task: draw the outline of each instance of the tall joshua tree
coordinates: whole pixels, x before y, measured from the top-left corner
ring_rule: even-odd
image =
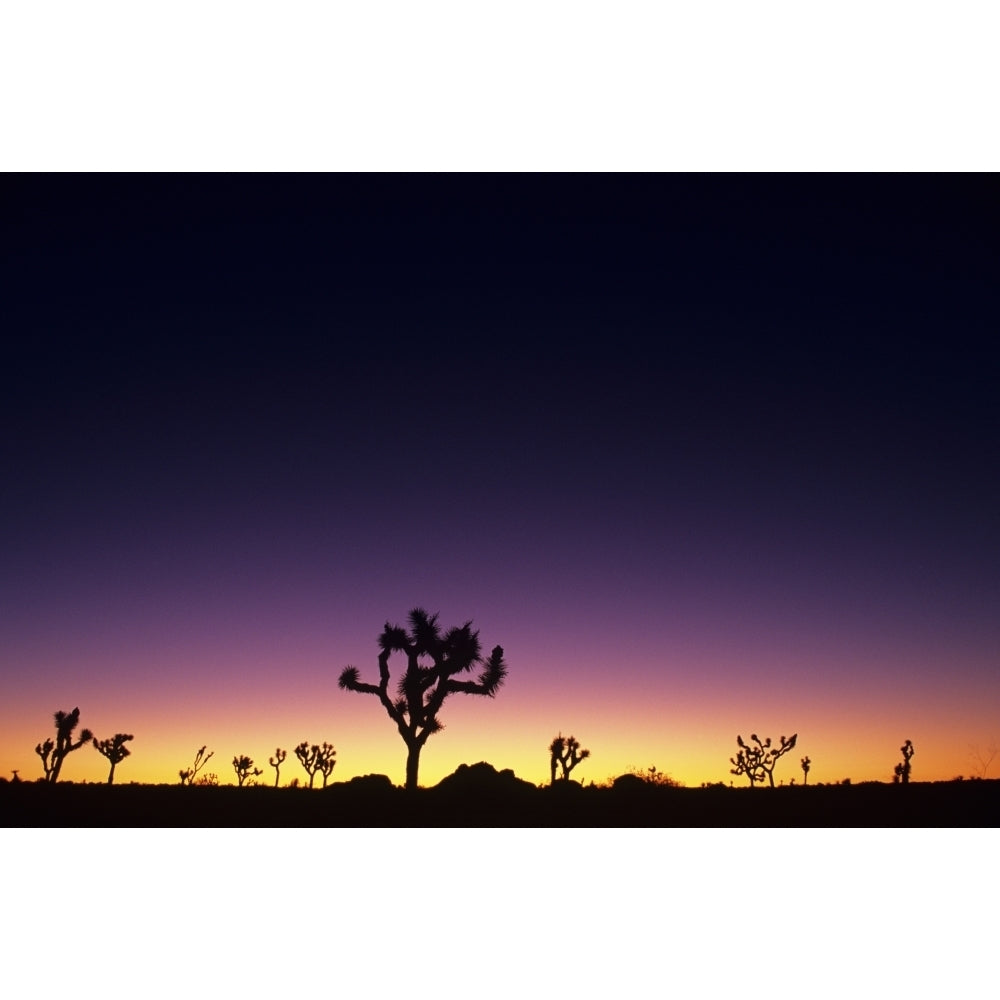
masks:
[[[473,632],[470,621],[443,634],[437,622],[438,617],[416,607],[409,614],[409,630],[387,623],[378,640],[381,650],[378,657],[379,684],[371,684],[360,681],[358,668],[349,665],[342,671],[338,684],[343,689],[377,696],[407,746],[406,788],[412,790],[418,788],[418,771],[420,754],[429,736],[444,729],[438,716],[446,698],[454,693],[494,696],[506,677],[507,670],[501,646],[495,646],[487,659],[482,656],[478,630]],[[389,693],[390,674],[389,661],[393,653],[403,653],[407,666],[398,681],[395,700]],[[459,676],[472,670],[477,665],[482,667],[477,680],[458,680]]]
[[[99,741],[93,737],[93,746],[110,761],[110,769],[107,783],[112,785],[114,776],[116,765],[132,753],[124,744],[134,739],[134,735],[118,733],[113,738]]]
[[[93,739],[93,733],[87,728],[81,730],[79,739],[74,742],[72,736],[79,722],[80,711],[77,706],[72,712],[55,711],[56,740],[48,739],[36,746],[35,751],[42,761],[46,781],[54,783],[58,780],[65,757]]]
[[[568,780],[570,773],[575,766],[590,756],[590,750],[581,748],[579,743],[572,735],[567,738],[562,737],[560,733],[552,742],[549,747],[550,757],[551,785],[555,785],[557,768],[561,766],[562,771],[561,780]]]
[[[287,752],[279,747],[276,749],[274,757],[269,758],[269,762],[270,766],[274,767],[276,771],[275,783],[275,787],[278,787],[280,774],[280,767],[287,755]]]
[[[779,745],[773,747],[770,737],[762,742],[756,734],[751,734],[751,744],[745,743],[740,735],[736,736],[740,749],[735,757],[729,759],[734,766],[730,772],[735,775],[746,774],[752,788],[756,782],[763,782],[766,774],[770,787],[774,788],[773,771],[779,758],[795,746],[798,734],[788,738],[781,736]]]
[[[810,757],[806,756],[801,759],[801,766],[804,776],[803,784],[807,784],[808,780],[808,775],[811,765]]]
[[[911,767],[910,760],[914,754],[915,750],[911,741],[908,738],[900,749],[903,759],[901,763],[896,764],[894,771],[894,783],[908,783],[911,771]]]

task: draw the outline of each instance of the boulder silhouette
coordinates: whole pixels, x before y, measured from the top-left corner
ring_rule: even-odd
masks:
[[[353,777],[344,784],[348,787],[362,791],[376,793],[386,793],[398,791],[396,787],[388,776],[384,774],[368,774]]]
[[[626,773],[616,777],[612,783],[612,789],[617,792],[636,793],[642,793],[652,788],[648,782],[638,775],[630,773]]]
[[[480,762],[473,765],[462,764],[452,773],[433,786],[434,790],[451,794],[498,797],[502,796],[523,794],[527,792],[535,793],[536,788],[531,783],[518,778],[511,769],[497,770],[488,762]]]

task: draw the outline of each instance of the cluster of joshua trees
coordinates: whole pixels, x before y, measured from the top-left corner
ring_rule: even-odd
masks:
[[[435,616],[415,607],[408,616],[408,629],[387,622],[379,638],[378,683],[363,682],[356,666],[344,667],[338,682],[341,689],[376,696],[407,746],[406,789],[416,789],[420,754],[429,737],[444,728],[439,716],[445,699],[457,693],[494,697],[508,673],[502,646],[496,646],[484,657],[477,631],[473,631],[471,621],[443,632]],[[77,707],[71,712],[55,712],[56,738],[39,743],[35,749],[42,762],[46,782],[57,782],[66,756],[88,743],[110,761],[108,784],[113,782],[116,765],[131,753],[125,744],[135,738],[123,732],[99,742],[86,727],[74,741],[81,711]],[[780,758],[796,746],[797,733],[774,744],[770,738],[762,741],[754,732],[747,743],[737,735],[738,753],[730,759],[732,775],[746,775],[751,787],[766,780],[774,788],[774,770]],[[570,772],[591,755],[572,735],[564,738],[560,732],[549,745],[551,783],[570,780]],[[293,751],[309,777],[310,789],[319,773],[325,788],[337,761],[333,745],[302,742]],[[203,746],[197,751],[192,765],[178,772],[181,785],[218,784],[217,774],[197,775],[215,754]],[[264,773],[248,755],[235,755],[232,762],[238,785],[253,784]],[[909,783],[913,745],[908,739],[901,749],[903,761],[895,766],[894,782]],[[390,658],[401,653],[406,664],[395,685],[395,698],[390,692]],[[275,771],[275,787],[279,785],[281,767],[288,753],[279,746],[268,762]],[[801,759],[804,783],[808,782],[811,759],[807,756]],[[479,671],[475,679],[463,679],[476,667]]]
[[[734,766],[730,772],[735,775],[746,775],[752,788],[756,783],[762,783],[766,776],[772,789],[774,785],[773,772],[778,759],[796,746],[797,733],[788,738],[781,736],[778,745],[773,745],[770,737],[762,742],[756,734],[751,734],[751,744],[746,743],[739,734],[737,738],[738,754],[729,760]],[[911,769],[910,760],[914,754],[914,746],[908,738],[900,749],[904,760],[895,765],[893,783],[908,783]],[[803,784],[807,784],[811,761],[808,756],[804,756],[799,763],[803,772]]]
[[[79,723],[80,711],[77,706],[72,712],[57,711],[54,715],[56,730],[56,739],[48,738],[36,746],[35,752],[41,759],[46,782],[54,783],[58,780],[65,758],[70,753],[89,743],[111,763],[107,784],[113,783],[116,765],[132,753],[124,744],[134,739],[134,735],[119,733],[110,739],[98,740],[88,728],[80,730],[79,738],[74,741],[73,735]]]
[[[42,761],[45,782],[54,783],[58,781],[66,755],[89,743],[111,763],[107,783],[113,784],[116,766],[132,753],[125,744],[134,739],[134,735],[119,733],[110,739],[98,740],[88,728],[80,730],[78,738],[74,739],[74,734],[79,724],[80,710],[78,706],[71,712],[58,711],[54,714],[56,739],[48,738],[36,746],[35,751]],[[312,744],[305,741],[295,748],[295,754],[309,776],[309,788],[313,787],[316,774],[321,774],[324,788],[336,763],[336,750],[330,743]],[[196,753],[191,766],[178,772],[181,785],[218,785],[218,775],[210,773],[198,776],[215,753],[202,746]],[[232,763],[239,788],[254,781],[264,773],[248,755],[234,755]],[[279,782],[281,765],[288,753],[279,747],[269,762],[275,769],[275,787]]]
[[[316,774],[322,774],[324,788],[336,763],[336,751],[330,743],[312,744],[304,741],[295,748],[295,755],[309,775],[309,788],[313,787]],[[197,751],[191,767],[179,771],[181,785],[203,784],[208,785],[218,785],[218,777],[214,774],[207,774],[198,779],[198,773],[213,755],[214,751],[206,752],[207,747],[203,746]],[[246,755],[235,755],[232,762],[238,786],[243,787],[246,783],[254,784],[263,773],[263,769],[256,767],[253,759]],[[281,767],[287,757],[287,751],[277,746],[274,756],[269,758],[269,765],[275,769],[275,788],[279,785]]]

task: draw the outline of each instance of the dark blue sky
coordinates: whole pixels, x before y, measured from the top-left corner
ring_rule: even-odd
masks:
[[[997,360],[998,184],[983,176],[168,176],[9,176],[3,180],[2,394],[4,486],[0,493],[9,673],[29,670],[26,649],[78,617],[179,619],[197,605],[227,621],[288,611],[283,635],[311,624],[309,606],[348,601],[362,641],[416,603],[443,603],[444,618],[518,621],[528,637],[607,613],[616,632],[698,634],[735,654],[737,625],[764,630],[783,620],[799,644],[911,630],[920,622],[977,650],[966,671],[978,683],[997,636],[993,620],[998,587]]]

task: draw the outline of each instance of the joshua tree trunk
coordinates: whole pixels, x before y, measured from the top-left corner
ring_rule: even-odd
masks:
[[[405,786],[407,790],[414,790],[418,788],[418,770],[420,753],[422,746],[417,740],[407,741],[408,750],[406,766],[406,782]]]
[[[112,762],[110,768],[109,775],[107,783],[110,785],[113,783],[114,773],[115,772],[116,762]]]

